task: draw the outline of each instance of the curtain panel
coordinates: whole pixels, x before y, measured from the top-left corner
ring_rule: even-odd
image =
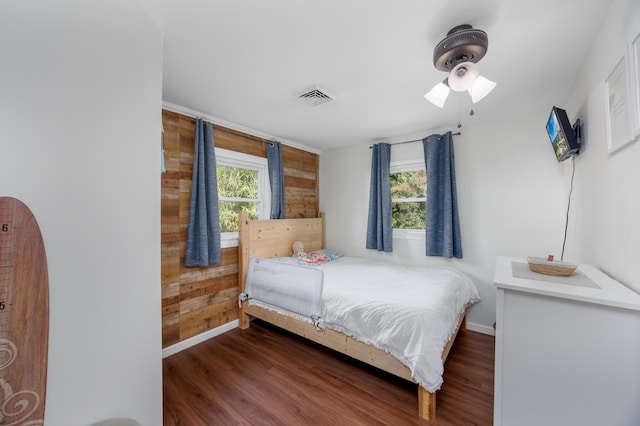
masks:
[[[270,187],[271,191],[271,208],[270,219],[281,219],[285,218],[284,187],[284,177],[282,155],[281,142],[271,141],[266,144],[266,149]]]
[[[218,210],[218,198],[215,151],[213,137],[213,127],[211,123],[205,122],[201,119],[197,119],[195,126],[193,169],[185,259],[185,266],[206,266],[219,263],[221,251],[220,246],[220,228]]]
[[[426,227],[426,256],[434,256],[462,258],[462,250],[458,211],[455,172],[455,164],[452,133],[449,132],[443,135],[431,135],[423,140],[425,163],[427,176]]]
[[[366,241],[366,248],[387,252],[392,252],[392,236],[393,236],[391,211],[392,205],[390,182],[390,157],[391,145],[389,144],[382,143],[373,145],[372,151],[371,176],[367,232]]]

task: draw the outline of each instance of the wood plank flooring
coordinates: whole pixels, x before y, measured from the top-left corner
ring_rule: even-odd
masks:
[[[491,425],[493,420],[494,337],[470,331],[461,332],[455,342],[445,366],[444,384],[437,394],[437,418],[430,422],[417,417],[417,386],[257,320],[246,330],[235,329],[164,359],[163,363],[164,411],[164,425],[374,425]]]

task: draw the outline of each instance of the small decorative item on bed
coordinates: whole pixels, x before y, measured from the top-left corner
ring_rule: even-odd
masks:
[[[306,257],[307,255],[308,254],[304,252],[304,243],[301,241],[294,241],[292,246],[293,252],[293,256],[302,257]]]
[[[435,392],[441,387],[444,363],[458,330],[465,329],[466,308],[479,300],[477,289],[467,276],[450,267],[410,267],[346,256],[324,247],[324,219],[249,220],[247,216],[241,214],[239,227],[240,301],[240,328],[248,328],[250,316],[256,317],[350,356],[419,385],[418,400],[419,416],[429,419],[435,418]],[[294,241],[302,243],[310,252],[303,256],[293,255],[292,246]],[[304,280],[305,286],[296,285]]]

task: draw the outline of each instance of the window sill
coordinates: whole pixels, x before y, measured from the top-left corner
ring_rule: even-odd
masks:
[[[415,230],[397,229],[393,229],[393,238],[399,239],[414,240],[425,240],[425,230]]]
[[[238,232],[223,232],[225,233],[221,233],[221,248],[237,247],[239,244],[239,236]]]
[[[238,247],[238,239],[236,238],[234,239],[225,239],[221,240],[221,248]]]

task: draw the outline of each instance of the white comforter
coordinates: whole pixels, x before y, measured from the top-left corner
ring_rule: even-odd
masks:
[[[329,327],[390,353],[409,367],[416,382],[429,391],[437,391],[442,383],[443,365],[441,354],[447,342],[454,332],[458,317],[464,308],[480,300],[478,292],[472,281],[465,275],[455,269],[446,267],[422,267],[391,264],[361,258],[344,257],[318,266],[324,271],[323,295],[324,320]]]

